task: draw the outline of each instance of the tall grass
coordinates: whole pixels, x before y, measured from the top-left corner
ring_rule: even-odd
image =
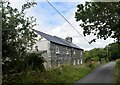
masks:
[[[71,66],[65,65],[58,68],[55,68],[48,71],[42,72],[38,70],[39,71],[30,71],[27,73],[21,76],[21,80],[20,78],[19,82],[26,83],[47,83],[51,84],[56,83],[57,85],[61,83],[72,83],[77,80],[78,80],[83,77],[90,72],[92,71],[90,69],[85,67],[86,66]]]
[[[75,65],[77,66],[71,65],[63,65],[59,67],[51,69],[52,70],[46,71],[40,71],[39,69],[34,71],[32,71],[24,72],[18,76],[14,78],[15,83],[23,83],[27,84],[30,83],[34,84],[33,83],[38,85],[42,84],[43,85],[46,83],[49,83],[49,85],[52,84],[58,85],[62,83],[63,84],[69,84],[73,83],[78,80],[79,80],[83,77],[89,73],[94,69],[95,69],[97,64],[93,63],[87,63],[89,64],[79,65]],[[3,81],[4,83],[7,81]]]

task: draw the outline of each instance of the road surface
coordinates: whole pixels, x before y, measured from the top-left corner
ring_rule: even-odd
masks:
[[[113,73],[112,75],[113,71],[113,68],[115,64],[115,62],[111,62],[107,64],[99,67],[91,73],[86,76],[80,80],[74,83],[112,83],[113,79]]]

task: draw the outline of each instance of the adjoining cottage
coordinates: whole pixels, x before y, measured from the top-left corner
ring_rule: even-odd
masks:
[[[38,52],[42,53],[42,57],[44,58],[46,62],[44,64],[45,68],[48,69],[54,67],[59,66],[63,64],[74,64],[72,65],[82,64],[82,57],[83,49],[82,49],[76,45],[72,43],[72,37],[68,37],[65,39],[60,38],[56,36],[52,36],[48,34],[35,30],[34,30],[38,35],[42,37],[43,38],[38,41],[37,42],[35,46],[34,44],[34,48],[36,48]]]

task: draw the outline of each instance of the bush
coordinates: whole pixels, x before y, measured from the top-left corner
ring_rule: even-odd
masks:
[[[7,69],[8,69],[6,72],[6,69],[4,69],[2,79],[3,83],[6,84],[19,82],[32,82],[30,81],[34,82],[43,81],[41,80],[37,80],[39,79],[39,75],[38,74],[42,75],[40,74],[42,73],[36,73],[37,70],[41,71],[45,71],[45,69],[43,65],[44,61],[44,59],[37,54],[33,53],[28,53],[23,59],[23,61],[20,60],[20,59],[12,61],[12,64],[10,63],[8,63]],[[6,66],[7,64],[6,64],[2,67],[4,68]],[[11,66],[15,67],[13,68],[11,68]],[[25,75],[27,74],[29,73],[29,75]],[[34,74],[31,73],[33,72]],[[30,76],[33,75],[35,76]],[[24,80],[25,78],[25,81]]]
[[[36,69],[45,70],[43,63],[46,61],[43,59],[43,56],[42,58],[40,54],[32,53],[28,53],[25,58],[24,61],[25,61],[25,65],[27,65],[26,68],[28,68],[29,71],[29,69],[34,70]]]
[[[97,62],[91,61],[93,62],[89,62],[85,63],[85,67],[87,67],[92,70],[93,70],[100,65],[98,62]]]

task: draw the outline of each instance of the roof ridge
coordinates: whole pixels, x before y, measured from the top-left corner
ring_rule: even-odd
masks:
[[[53,36],[61,40],[60,41],[62,41],[64,43],[68,44],[68,43],[71,43],[68,41],[62,38],[56,36]],[[66,41],[64,42],[64,41]],[[67,42],[67,43],[66,42]],[[70,46],[70,45],[69,46]]]

